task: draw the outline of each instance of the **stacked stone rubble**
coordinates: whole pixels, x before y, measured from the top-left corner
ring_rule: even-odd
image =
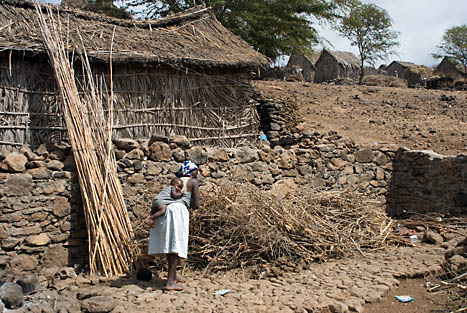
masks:
[[[420,197],[419,192],[410,192],[404,179],[393,180],[393,168],[397,163],[396,174],[403,177],[405,173],[415,176],[416,164],[426,159],[421,157],[425,152],[398,150],[396,159],[397,147],[387,146],[362,147],[347,139],[343,139],[335,132],[324,133],[303,131],[296,142],[287,149],[277,145],[272,148],[266,141],[254,147],[225,148],[194,146],[184,136],[156,137],[146,141],[137,141],[129,139],[114,140],[118,171],[131,217],[135,221],[145,217],[149,208],[150,200],[170,179],[183,161],[191,159],[200,166],[200,185],[223,182],[233,185],[247,181],[263,189],[274,189],[286,184],[293,189],[309,186],[318,190],[355,190],[365,193],[370,197],[388,196],[391,204],[402,204],[416,201],[415,197]],[[27,147],[3,154],[0,159],[0,267],[9,267],[21,271],[35,271],[51,266],[82,265],[87,259],[87,236],[78,181],[70,147],[65,146],[43,145],[33,150]],[[439,177],[436,181],[442,186],[466,186],[465,173],[467,166],[464,155],[451,158],[445,157],[441,163],[433,163],[433,167],[440,166],[457,171],[462,174]],[[459,203],[465,207],[461,193],[461,197],[447,197],[434,203],[438,206],[442,202],[444,212],[466,210]],[[428,184],[422,179],[414,188],[419,191],[423,187],[435,194],[438,185]]]

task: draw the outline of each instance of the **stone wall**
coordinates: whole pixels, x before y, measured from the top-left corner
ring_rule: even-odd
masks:
[[[467,154],[455,156],[445,156],[437,154],[431,151],[412,151],[401,148],[396,153],[393,163],[393,172],[387,196],[387,212],[392,215],[399,216],[407,212],[426,213],[434,212],[444,214],[448,213],[456,215],[467,215]]]
[[[118,174],[123,186],[124,196],[133,222],[140,221],[147,216],[152,197],[167,183],[184,160],[191,159],[200,166],[200,184],[202,189],[204,185],[223,181],[233,186],[238,182],[247,181],[266,190],[273,189],[280,193],[306,185],[318,190],[339,190],[348,189],[360,191],[371,197],[391,195],[391,208],[398,207],[398,203],[410,203],[410,194],[418,195],[424,184],[431,189],[435,199],[438,184],[430,184],[419,178],[434,179],[437,174],[435,167],[444,165],[450,185],[441,185],[456,191],[442,202],[444,211],[452,207],[465,206],[465,187],[457,188],[457,183],[466,185],[466,158],[461,156],[453,160],[454,168],[445,165],[447,158],[439,162],[435,160],[431,168],[422,175],[413,168],[414,164],[424,165],[429,158],[412,156],[420,153],[401,150],[396,153],[397,147],[391,146],[362,147],[349,140],[341,138],[336,132],[322,133],[305,131],[288,150],[278,146],[272,148],[264,141],[256,147],[224,148],[194,146],[183,136],[155,137],[148,141],[121,139],[115,141]],[[0,158],[0,265],[22,271],[37,271],[45,267],[84,264],[87,259],[87,236],[77,176],[70,147],[65,146],[43,145],[33,151],[26,146],[15,152],[4,153]],[[420,191],[401,193],[407,185],[404,175],[407,171],[420,182],[408,184]],[[398,179],[393,179],[393,167]],[[449,173],[460,172],[457,176]]]
[[[82,262],[82,258],[86,257],[87,245],[87,232],[83,214],[80,191],[73,160],[68,154],[70,149],[63,147],[50,147],[48,152],[45,146],[41,146],[35,153],[26,147],[17,152],[7,154],[1,165],[2,170],[7,172],[0,173],[0,266],[7,266],[17,273],[36,270],[42,267],[63,266]]]

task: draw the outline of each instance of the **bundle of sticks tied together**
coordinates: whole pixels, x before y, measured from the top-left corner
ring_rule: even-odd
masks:
[[[131,270],[135,256],[138,252],[137,246],[133,244],[133,232],[124,201],[120,183],[117,176],[116,165],[111,143],[112,121],[112,84],[110,90],[110,96],[105,97],[103,88],[97,88],[84,47],[81,52],[81,61],[86,78],[79,85],[83,92],[79,95],[76,77],[68,54],[64,40],[67,31],[62,26],[49,7],[39,5],[36,1],[36,10],[43,37],[43,41],[49,57],[63,101],[62,109],[78,173],[88,233],[89,265],[90,273],[111,276],[122,274]],[[109,117],[104,116],[104,98],[108,99],[107,105],[110,109]]]

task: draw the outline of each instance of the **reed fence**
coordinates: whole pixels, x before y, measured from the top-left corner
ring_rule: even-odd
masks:
[[[148,139],[153,135],[169,136],[174,135],[183,135],[197,144],[228,146],[232,147],[254,141],[259,126],[256,106],[248,102],[250,90],[249,84],[239,75],[230,75],[222,76],[192,73],[183,75],[164,73],[176,70],[170,69],[161,70],[157,73],[146,72],[145,76],[136,70],[128,70],[128,66],[121,66],[119,73],[114,74],[114,108],[112,112],[115,123],[112,136],[118,138]],[[0,145],[7,147],[25,144],[36,145],[46,142],[57,143],[68,140],[63,116],[59,108],[61,99],[54,81],[38,63],[30,67],[27,61],[23,60],[12,65],[13,71],[6,66],[0,66]],[[103,86],[107,85],[110,79],[107,72],[98,69],[95,79]],[[77,73],[76,78],[78,82],[83,81],[83,75]],[[110,110],[104,106],[103,113],[108,116]],[[79,90],[79,95],[84,96],[85,91]],[[89,112],[95,114],[101,112]]]

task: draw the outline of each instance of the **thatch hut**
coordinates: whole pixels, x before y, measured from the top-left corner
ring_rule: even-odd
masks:
[[[300,69],[303,76],[304,80],[309,82],[313,81],[315,72],[315,63],[319,58],[321,54],[321,50],[318,50],[306,55],[292,55],[289,59],[287,66],[289,68],[296,68]]]
[[[386,75],[391,76],[399,77],[400,78],[404,77],[404,72],[408,69],[412,67],[416,67],[417,65],[411,62],[398,61],[394,61],[390,63],[391,64],[387,67],[386,74]]]
[[[453,58],[449,57],[444,57],[442,61],[440,63],[435,69],[434,73],[437,75],[444,77],[449,77],[455,80],[462,79],[466,77],[466,74],[464,66],[458,62],[458,61]]]
[[[219,23],[209,9],[198,8],[160,20],[144,21],[120,20],[78,10],[51,6],[52,11],[60,14],[63,35],[68,41],[67,46],[73,59],[77,81],[82,79],[82,71],[78,55],[83,52],[82,42],[89,56],[93,72],[102,84],[109,86],[110,63],[112,59],[113,87],[115,100],[113,110],[114,129],[112,137],[142,139],[157,135],[184,135],[196,143],[234,145],[254,138],[258,125],[256,109],[249,101],[250,86],[248,80],[250,72],[268,61],[264,56],[256,52],[244,41],[230,32]],[[44,47],[33,3],[25,1],[0,0],[0,109],[2,116],[0,127],[0,145],[38,144],[47,141],[57,142],[66,139],[66,131],[60,110],[61,97]]]
[[[419,65],[415,65],[417,66],[412,66],[408,68],[404,71],[403,76],[402,78],[406,80],[409,87],[413,88],[414,87],[426,87],[426,83],[429,78],[433,76],[433,71],[429,68],[425,66]]]
[[[323,82],[330,81],[335,79],[346,78],[354,79],[358,80],[361,66],[359,59],[355,55],[350,52],[338,51],[323,50],[320,56],[315,65],[316,69],[314,80],[316,82]]]

